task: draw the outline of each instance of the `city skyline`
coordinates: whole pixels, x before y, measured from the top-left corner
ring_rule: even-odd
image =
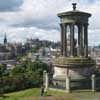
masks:
[[[56,41],[60,40],[59,20],[56,13],[64,11],[72,10],[71,2],[72,4],[73,0],[52,0],[54,1],[46,0],[47,1],[41,0],[19,0],[9,0],[5,1],[3,0],[1,1],[0,2],[0,40],[1,40],[0,43],[3,41],[5,32],[6,32],[8,40],[8,42],[15,42],[13,41],[20,42],[18,41],[22,42],[26,40],[28,38],[35,38],[46,39],[54,41]],[[100,44],[100,25],[99,14],[100,6],[99,8],[100,1],[98,0],[76,0],[77,4],[78,2],[77,9],[84,11],[89,12],[92,14],[92,18],[90,18],[89,23],[90,23],[89,28],[89,45],[93,45],[92,46]]]

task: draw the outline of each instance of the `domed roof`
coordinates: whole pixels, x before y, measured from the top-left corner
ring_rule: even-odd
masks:
[[[73,11],[71,11],[59,13],[58,16],[58,17],[67,16],[77,15],[82,16],[91,17],[91,14],[89,13],[84,12],[77,10]]]
[[[71,16],[75,15],[76,16],[80,16],[91,17],[91,14],[89,13],[77,10],[76,9],[76,3],[71,4],[73,5],[73,10],[71,11],[63,12],[58,14],[58,17]]]

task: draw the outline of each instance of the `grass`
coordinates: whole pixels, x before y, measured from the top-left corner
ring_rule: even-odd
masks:
[[[36,88],[32,89],[30,89],[17,92],[10,93],[8,94],[4,94],[4,96],[2,96],[1,95],[0,100],[22,100],[20,99],[25,98],[36,97],[40,96],[40,90]]]
[[[96,92],[95,94],[90,93],[92,92],[84,91],[85,92],[79,91],[75,91],[69,94],[65,93],[66,92],[62,92],[56,91],[48,90],[46,94],[45,92],[45,96],[43,97],[40,96],[40,89],[38,88],[32,88],[34,89],[29,89],[17,92],[16,92],[5,94],[4,95],[0,97],[0,100],[100,100],[100,92]]]

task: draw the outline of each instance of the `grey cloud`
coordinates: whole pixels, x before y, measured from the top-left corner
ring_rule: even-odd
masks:
[[[0,0],[0,12],[5,12],[14,11],[18,10],[21,5],[23,4],[23,0]]]
[[[49,18],[37,19],[27,19],[21,22],[13,24],[10,26],[17,27],[36,27],[42,29],[50,30],[51,29],[55,29],[59,30],[59,25],[58,21],[59,23],[58,18],[55,17],[51,18],[53,17]]]
[[[47,6],[48,4],[48,12],[46,9],[44,6],[46,6],[44,4],[44,2],[40,2],[42,3],[40,7],[43,6],[40,10],[39,8],[39,6],[36,6],[34,10],[34,14],[33,15],[32,14],[33,18],[28,17],[26,18],[23,17],[23,19],[19,19],[19,21],[17,21],[10,26],[19,27],[36,27],[44,29],[50,29],[48,30],[53,29],[57,29],[58,31],[59,27],[59,20],[56,15],[57,12],[64,8],[67,10],[68,7],[68,9],[71,8],[68,4],[67,6],[67,2],[71,1],[69,0],[70,1],[66,0],[66,3],[65,0],[61,1],[62,0],[58,0],[57,5],[56,3],[56,7],[54,4],[51,8],[49,5],[49,4],[53,4],[48,0],[45,2],[46,4]],[[45,15],[43,19],[42,15],[38,16],[38,12],[39,13],[40,13]],[[89,3],[90,1],[90,0],[85,0],[86,3]],[[81,4],[83,1],[84,0],[80,0]],[[52,1],[55,3],[56,1],[57,0]],[[94,2],[94,0],[91,0],[92,1],[90,2]],[[52,12],[56,14],[55,15],[53,14],[52,13]],[[39,2],[37,1],[36,1],[37,3]],[[37,16],[35,15],[36,13],[37,15]],[[34,3],[33,6],[35,5]],[[53,11],[51,10],[54,9]],[[42,13],[45,12],[47,13]],[[41,1],[43,0],[39,0]],[[37,10],[38,8],[39,10]],[[48,18],[47,16],[48,14]]]

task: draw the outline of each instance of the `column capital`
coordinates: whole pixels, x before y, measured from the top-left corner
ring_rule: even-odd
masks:
[[[75,25],[75,23],[69,23],[69,25]]]
[[[76,24],[78,27],[83,26],[88,26],[90,24],[86,23],[76,23]]]
[[[76,25],[79,27],[85,25],[82,23],[77,23]]]
[[[85,26],[86,26],[90,25],[87,23],[82,24]]]
[[[89,24],[84,24],[84,28],[87,28]]]
[[[60,23],[61,26],[64,25],[66,26],[68,24],[64,23]]]

